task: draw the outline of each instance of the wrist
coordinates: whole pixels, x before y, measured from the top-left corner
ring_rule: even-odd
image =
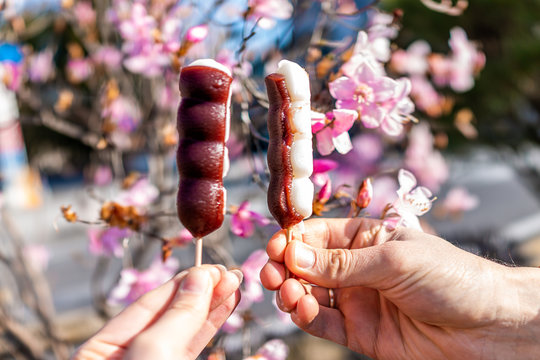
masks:
[[[497,358],[512,359],[536,359],[540,351],[540,268],[518,267],[514,268],[504,267],[499,289],[497,296],[501,305],[497,312],[497,327],[500,331],[495,337],[499,338],[500,352]]]

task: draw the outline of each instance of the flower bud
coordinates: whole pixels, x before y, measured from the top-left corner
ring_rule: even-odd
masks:
[[[370,203],[372,199],[373,195],[373,188],[372,183],[370,178],[366,178],[362,183],[359,189],[358,194],[356,200],[356,204],[357,206],[360,210],[366,208]]]
[[[208,26],[209,25],[202,24],[204,25],[200,25],[192,27],[187,31],[186,36],[186,40],[192,43],[198,43],[204,40],[207,36],[209,31]]]

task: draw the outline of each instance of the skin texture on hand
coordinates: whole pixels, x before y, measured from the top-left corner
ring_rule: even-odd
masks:
[[[222,265],[204,265],[198,268],[194,268],[181,272],[168,282],[144,295],[111,320],[97,333],[80,347],[71,360],[116,359],[160,359],[165,360],[180,359],[184,360],[195,359],[230,315],[240,300],[240,293],[238,289],[243,276],[239,270],[227,271]]]
[[[377,220],[356,218],[352,219],[319,219],[306,221],[303,237],[297,236],[287,247],[284,231],[276,233],[266,247],[270,259],[261,272],[262,283],[268,289],[277,291],[277,303],[281,309],[291,313],[291,318],[300,328],[313,335],[325,338],[377,359],[531,359],[540,357],[540,268],[510,268],[468,253],[435,236],[404,228],[389,231]],[[328,288],[334,288],[335,308],[329,308]],[[285,279],[284,263],[298,279]]]

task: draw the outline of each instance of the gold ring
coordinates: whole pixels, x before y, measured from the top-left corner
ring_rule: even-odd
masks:
[[[334,290],[332,288],[328,288],[329,303],[329,307],[331,308],[335,308],[335,299]]]

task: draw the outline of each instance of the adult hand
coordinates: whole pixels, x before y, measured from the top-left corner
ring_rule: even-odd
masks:
[[[295,237],[287,247],[284,231],[279,232],[272,237],[266,248],[270,259],[260,273],[263,286],[271,290],[278,290],[277,302],[281,309],[291,313],[292,320],[306,332],[325,338],[377,359],[517,359],[538,358],[540,351],[540,268],[510,268],[468,253],[435,236],[404,228],[388,231],[379,220],[357,219],[319,219],[306,222],[303,237]],[[284,263],[293,274],[309,283],[290,278],[286,280]],[[335,308],[329,308],[329,289],[333,289],[335,296]]]
[[[208,343],[238,304],[240,297],[238,289],[242,279],[242,273],[238,270],[227,271],[222,265],[203,265],[202,267],[190,269],[178,274],[168,282],[144,295],[111,320],[96,334],[80,347],[74,356],[73,360],[94,359],[160,359],[164,360],[175,359],[195,359]]]

